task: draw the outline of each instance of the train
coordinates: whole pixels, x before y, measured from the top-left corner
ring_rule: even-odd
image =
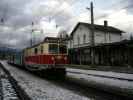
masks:
[[[16,52],[10,55],[9,58],[8,63],[20,66],[25,68],[30,71],[38,72],[42,72],[47,73],[45,72],[59,74],[64,75],[66,74],[66,70],[65,67],[69,62],[68,56],[68,52],[67,45],[62,39],[53,37],[47,37],[42,41],[44,42],[41,42],[32,46],[26,48],[19,52]]]

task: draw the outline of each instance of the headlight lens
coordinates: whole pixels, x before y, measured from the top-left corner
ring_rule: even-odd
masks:
[[[54,57],[50,58],[53,60],[54,60]]]
[[[61,56],[57,56],[57,59],[61,59],[62,57]]]
[[[67,60],[67,57],[64,57],[64,60]]]

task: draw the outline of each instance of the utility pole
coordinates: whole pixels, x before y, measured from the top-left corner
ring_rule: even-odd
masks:
[[[93,6],[93,2],[91,2],[90,5],[91,9],[90,7],[91,13],[91,46],[93,47],[95,45],[94,36],[94,19]]]
[[[91,0],[90,6],[91,7],[86,9],[90,10],[91,14],[91,32],[90,37],[91,51],[91,64],[94,65],[95,61],[95,51],[94,53],[95,48],[94,50],[95,42],[94,29],[94,14],[93,10],[94,6],[93,8],[93,2]]]
[[[32,41],[33,43],[32,36],[33,31],[34,32],[33,28],[34,22],[32,22],[31,31],[31,42],[30,40],[31,44],[30,42],[31,46],[32,46]]]
[[[92,1],[90,5],[91,7],[91,44],[92,48],[91,53],[91,64],[94,65],[95,63],[95,47],[94,49],[95,43],[94,30],[94,18],[93,7],[93,3]]]
[[[1,52],[0,56],[2,57],[2,59],[5,59],[6,52],[4,48],[4,52]],[[0,19],[0,28],[1,26],[4,26],[4,18],[3,17]],[[0,30],[0,32],[2,32],[2,30]],[[4,47],[5,48],[5,47]]]

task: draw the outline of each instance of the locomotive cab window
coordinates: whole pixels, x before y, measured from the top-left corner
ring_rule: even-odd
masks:
[[[53,54],[57,54],[58,52],[58,45],[56,44],[49,44],[49,53]]]
[[[59,48],[60,53],[64,54],[67,53],[67,47],[64,45],[60,45]]]
[[[38,53],[38,49],[36,47],[34,50],[35,55],[36,54]]]

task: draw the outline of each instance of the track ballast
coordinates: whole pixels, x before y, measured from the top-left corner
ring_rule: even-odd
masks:
[[[7,71],[1,63],[0,64],[0,100],[32,100],[30,98],[23,89],[19,86],[17,82],[11,75],[8,70]]]

